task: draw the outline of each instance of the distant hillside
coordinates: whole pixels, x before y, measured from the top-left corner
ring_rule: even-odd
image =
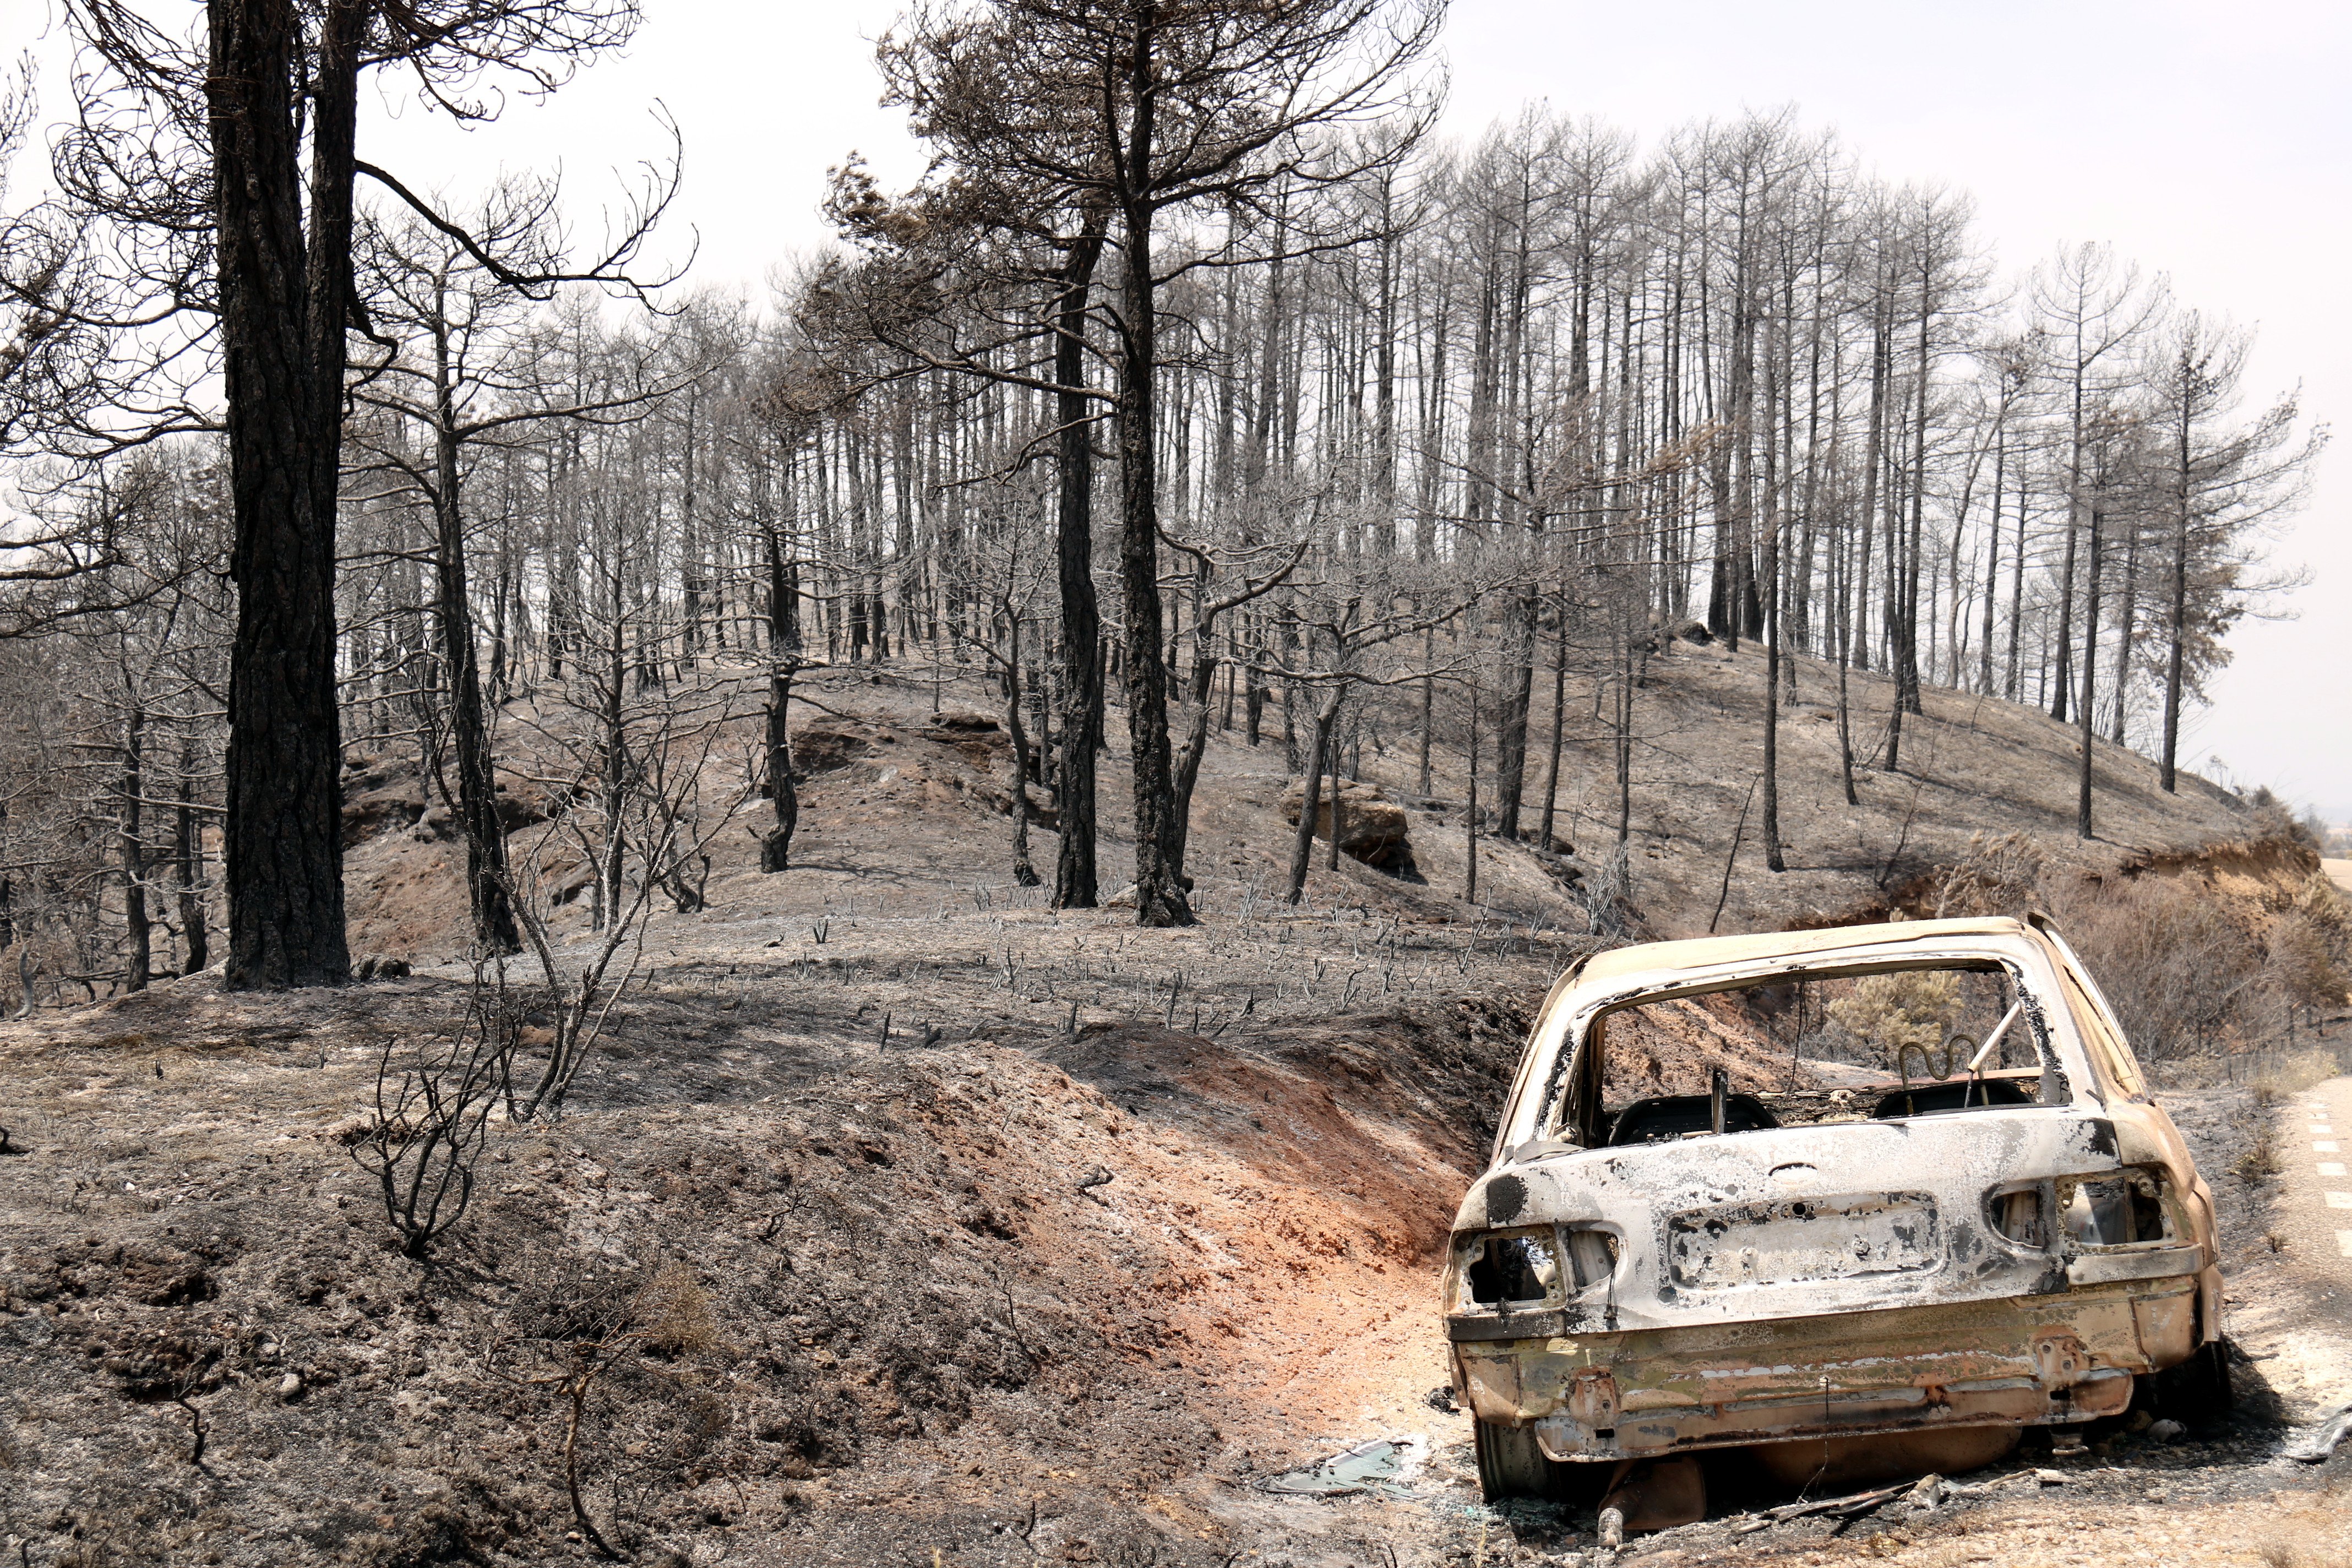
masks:
[[[1900,773],[1874,767],[1894,689],[1886,679],[1849,674],[1859,805],[1847,805],[1839,781],[1833,668],[1797,659],[1796,704],[1781,711],[1780,784],[1787,871],[1766,870],[1760,841],[1760,653],[1673,641],[1650,660],[1636,708],[1629,894],[1638,930],[1664,937],[1866,918],[1901,903],[1906,889],[1967,855],[1972,837],[2025,834],[2056,868],[2096,874],[2237,841],[2261,830],[2245,802],[2185,772],[2177,795],[2161,792],[2151,762],[2101,742],[2096,756],[2098,838],[2078,841],[2074,831],[2077,735],[2035,709],[1931,688],[1906,725]],[[995,729],[935,728],[933,708],[995,712],[995,694],[970,676],[943,689],[887,668],[827,671],[803,682],[793,712],[803,810],[794,870],[776,878],[757,872],[757,801],[716,842],[707,914],[657,920],[757,919],[822,910],[849,896],[965,898],[976,887],[1011,898],[1010,745]],[[1466,736],[1441,710],[1428,798],[1418,795],[1418,692],[1411,688],[1375,695],[1361,732],[1360,776],[1409,805],[1411,857],[1403,876],[1316,853],[1307,901],[1371,903],[1425,920],[1465,918]],[[361,771],[350,814],[362,839],[349,857],[354,950],[424,962],[456,958],[465,942],[459,847],[442,811],[412,826],[420,795],[413,764],[387,756]],[[1490,915],[1573,933],[1585,930],[1584,901],[1614,847],[1613,745],[1578,677],[1570,681],[1555,831],[1566,855],[1482,837],[1478,906]],[[1278,897],[1295,832],[1280,809],[1286,771],[1278,710],[1270,710],[1260,746],[1214,729],[1195,800],[1188,866],[1211,923],[1243,900]],[[1122,884],[1130,859],[1124,738],[1115,709],[1102,784],[1105,891]],[[1540,810],[1550,693],[1540,679],[1528,775],[1530,832]],[[1051,812],[1033,833],[1035,862],[1052,865]],[[742,749],[727,748],[712,764],[740,779]],[[509,795],[531,801],[533,786],[517,777]]]

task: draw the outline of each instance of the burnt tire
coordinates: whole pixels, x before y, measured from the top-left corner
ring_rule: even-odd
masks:
[[[1543,1454],[1532,1427],[1514,1428],[1477,1419],[1475,1424],[1475,1447],[1483,1500],[1491,1504],[1511,1498],[1539,1499],[1581,1506],[1596,1504],[1615,1468],[1608,1462],[1566,1462],[1551,1460]]]
[[[1541,1498],[1550,1496],[1550,1461],[1539,1449],[1533,1428],[1514,1428],[1481,1420],[1475,1421],[1475,1451],[1483,1500],[1490,1504],[1510,1498]]]
[[[2174,1419],[2190,1426],[2208,1426],[2225,1420],[2235,1405],[2228,1342],[2218,1339],[2204,1342],[2185,1361],[2145,1378],[2146,1406],[2156,1417]]]

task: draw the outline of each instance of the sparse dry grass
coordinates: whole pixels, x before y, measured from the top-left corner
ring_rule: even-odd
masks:
[[[2248,1180],[2268,1180],[2278,1176],[2282,1168],[2277,1152],[2275,1138],[2269,1131],[2255,1133],[2254,1139],[2231,1167],[2232,1173]]]
[[[2252,1086],[2257,1103],[2267,1105],[2290,1095],[2300,1093],[2339,1074],[2340,1070],[2334,1052],[2315,1048],[2280,1053],[2268,1058],[2269,1064]]]

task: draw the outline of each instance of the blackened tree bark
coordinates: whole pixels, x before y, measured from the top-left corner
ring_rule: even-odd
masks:
[[[766,765],[775,823],[761,839],[761,871],[771,873],[787,870],[799,808],[791,752],[787,711],[802,647],[798,612],[797,563],[788,556],[777,529],[770,528],[766,535],[771,679],[765,720]],[[793,489],[788,473],[784,489],[789,496]]]
[[[2077,834],[2083,839],[2094,838],[2094,709],[2101,595],[2102,537],[2104,519],[2101,508],[2095,502],[2089,508],[2085,549],[2086,574],[2081,652],[2081,687],[2077,714],[2080,753],[2078,777]]]
[[[1497,813],[1496,835],[1512,840],[1519,837],[1532,694],[1532,681],[1537,626],[1540,614],[1540,594],[1532,579],[1512,595],[1504,631],[1507,668],[1501,710],[1496,730],[1496,805]],[[1532,517],[1528,530],[1531,547],[1541,523]]]
[[[214,159],[220,326],[234,525],[231,567],[239,602],[230,664],[224,873],[229,905],[227,984],[231,988],[336,984],[349,977],[341,850],[340,740],[334,660],[335,508],[349,291],[356,81],[370,6],[364,0],[327,0],[315,51],[305,51],[301,17],[292,0],[209,0],[210,55],[206,89]],[[304,233],[300,136],[306,115],[297,75],[307,70],[310,138],[310,230]]]
[[[1331,759],[1331,741],[1337,715],[1346,690],[1341,685],[1329,688],[1316,710],[1302,787],[1299,821],[1297,826],[1286,893],[1286,902],[1296,907],[1301,902],[1311,860],[1313,841],[1322,808],[1321,796],[1324,777]],[[1340,831],[1336,778],[1332,789],[1332,836],[1335,845]]]
[[[1085,390],[1087,310],[1092,280],[1103,247],[1108,211],[1097,202],[1086,207],[1077,237],[1065,259],[1055,315],[1055,393],[1059,460],[1056,546],[1061,611],[1062,719],[1055,783],[1059,835],[1053,903],[1055,908],[1085,909],[1097,906],[1096,759],[1103,738],[1105,686],[1101,660],[1100,613],[1092,572],[1093,408]]]
[[[182,930],[183,973],[196,973],[210,966],[210,951],[206,915],[202,889],[203,843],[194,802],[195,743],[192,731],[184,737],[179,761],[173,847],[177,879],[176,900]]]
[[[118,826],[120,863],[124,884],[125,923],[128,951],[124,991],[145,990],[152,977],[152,924],[146,897],[146,859],[143,832],[146,712],[134,693],[124,724],[121,770],[118,780],[119,800]]]
[[[438,307],[444,293],[436,283],[433,327],[434,462],[433,509],[436,525],[436,613],[444,652],[457,777],[457,806],[467,847],[467,876],[475,941],[487,952],[508,955],[520,951],[520,937],[509,900],[503,824],[499,816],[495,776],[470,605],[461,491],[460,455],[462,434],[456,406],[447,312]]]
[[[1013,752],[1013,879],[1021,887],[1035,887],[1042,881],[1034,866],[1030,851],[1028,785],[1031,773],[1031,746],[1021,711],[1024,696],[1022,681],[1021,620],[1017,613],[1008,613],[1004,617],[1007,632],[1007,650],[1003,668],[1004,727]]]
[[[1204,611],[1194,626],[1195,645],[1190,679],[1192,706],[1185,739],[1175,756],[1175,812],[1171,858],[1178,877],[1184,877],[1183,867],[1189,838],[1189,814],[1207,742],[1213,703],[1212,692],[1218,664],[1211,637],[1213,622]]]
[[[1924,497],[1926,489],[1929,409],[1928,392],[1933,363],[1929,332],[1932,313],[1927,294],[1927,280],[1923,273],[1916,343],[1917,370],[1914,387],[1913,437],[1908,530],[1901,559],[1901,602],[1895,629],[1896,696],[1890,717],[1887,770],[1898,772],[1902,715],[1924,713],[1920,687],[1918,638],[1919,596],[1924,536]]]
[[[1557,801],[1563,752],[1567,669],[1570,649],[1570,603],[1564,590],[1555,596],[1556,616],[1549,734],[1542,809],[1537,835],[1538,846],[1547,853],[1553,853],[1556,841]]]
[[[1152,191],[1159,40],[1148,18],[1138,26],[1130,80],[1129,176],[1121,205],[1124,268],[1116,325],[1118,355],[1118,420],[1122,511],[1120,558],[1127,708],[1135,813],[1135,885],[1139,924],[1158,927],[1196,923],[1174,864],[1175,833],[1174,771],[1167,723],[1167,669],[1160,656],[1161,638],[1156,433],[1157,305],[1151,247],[1156,211]]]
[[[1477,900],[1479,820],[1478,775],[1479,750],[1479,689],[1475,676],[1468,681],[1469,718],[1465,814],[1465,864],[1463,900],[1475,906]]]

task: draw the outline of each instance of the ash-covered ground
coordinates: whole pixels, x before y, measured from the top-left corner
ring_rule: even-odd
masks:
[[[207,975],[1,1026],[0,1530],[23,1564],[561,1563],[934,1564],[1418,1564],[1592,1561],[1590,1516],[1478,1504],[1466,1416],[1443,1408],[1436,1258],[1462,1190],[1481,1165],[1531,1010],[1587,937],[1572,879],[1521,847],[1489,844],[1486,908],[1460,903],[1458,825],[1414,809],[1414,875],[1320,864],[1298,909],[1270,897],[1288,851],[1279,747],[1213,751],[1192,837],[1204,923],[1192,931],[1139,931],[1124,910],[1054,913],[1008,881],[1002,745],[931,724],[917,693],[844,682],[813,745],[798,868],[761,877],[749,830],[722,837],[705,911],[661,917],[562,1118],[493,1125],[468,1216],[429,1261],[403,1257],[362,1152],[382,1062],[433,1047],[467,1011],[449,841],[393,812],[352,854],[361,948],[415,962],[414,977],[288,995],[224,994]],[[1624,1562],[2327,1563],[2352,1559],[2342,1492],[2352,1459],[2300,1465],[2277,1450],[2351,1392],[2347,1280],[2304,1128],[2342,1082],[2260,1102],[2247,1088],[2179,1092],[2168,1100],[2223,1205],[2244,1411],[2236,1425],[2164,1442],[2119,1426],[2072,1460],[2035,1449],[1940,1498],[1751,1526],[1777,1503],[1723,1469],[1707,1522],[1627,1543]],[[1265,1481],[1375,1437],[1400,1444],[1403,1470],[1374,1489],[1319,1500],[1275,1494]],[[1634,890],[1663,935],[1702,928],[1717,889],[1697,859]],[[1800,902],[1871,891],[1867,868],[1810,880]],[[1730,904],[1750,925],[1818,911],[1765,905],[1743,877]]]

